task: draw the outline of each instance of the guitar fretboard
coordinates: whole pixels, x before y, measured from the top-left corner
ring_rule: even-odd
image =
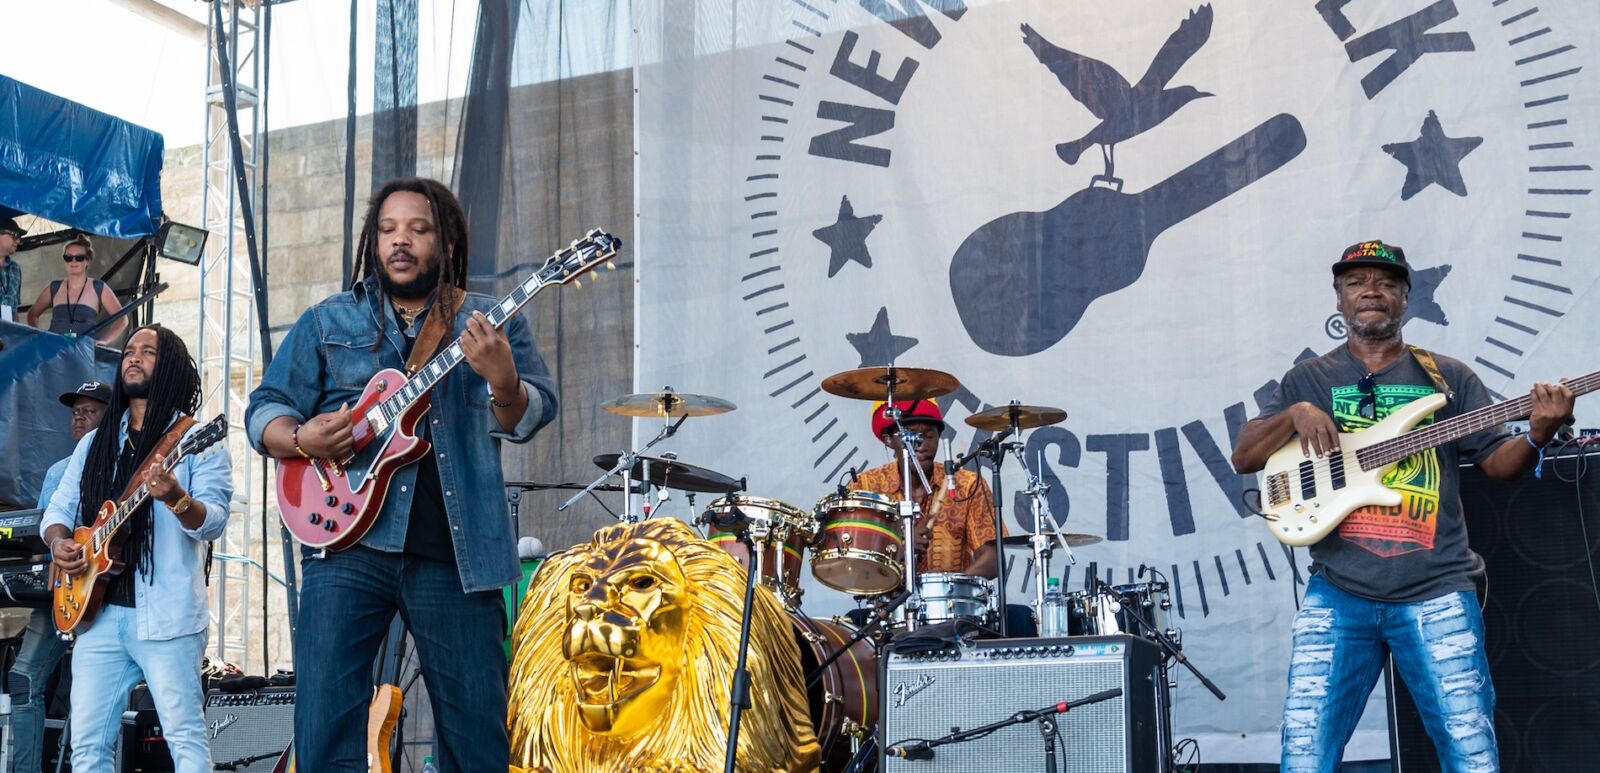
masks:
[[[1357,451],[1356,455],[1363,469],[1374,469],[1428,449],[1436,447],[1487,428],[1528,417],[1532,411],[1532,395],[1526,395],[1482,408],[1398,436]],[[1600,387],[1600,371],[1564,382],[1575,395],[1583,395]]]
[[[148,476],[146,482],[142,482],[128,497],[119,503],[111,518],[93,531],[93,546],[96,551],[111,540],[119,528],[144,504],[150,499]],[[182,460],[205,449],[216,442],[226,431],[225,417],[218,417],[182,443],[178,451],[163,462],[162,474],[170,473]]]

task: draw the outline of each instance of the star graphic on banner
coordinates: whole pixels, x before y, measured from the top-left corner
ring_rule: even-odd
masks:
[[[1410,199],[1429,185],[1436,184],[1461,197],[1468,196],[1468,191],[1459,167],[1463,158],[1477,148],[1483,141],[1483,137],[1466,137],[1454,138],[1446,136],[1435,112],[1429,111],[1423,123],[1419,137],[1414,141],[1386,144],[1382,149],[1407,167],[1407,174],[1401,193],[1402,200]]]
[[[838,217],[835,223],[812,231],[815,237],[830,247],[829,278],[835,276],[848,261],[856,261],[869,269],[873,262],[864,241],[882,219],[882,214],[855,217],[853,206],[846,195],[841,201]]]
[[[1449,324],[1444,309],[1435,301],[1435,294],[1440,285],[1451,271],[1451,265],[1447,264],[1427,269],[1414,269],[1412,273],[1413,284],[1409,296],[1405,321],[1416,318],[1444,326]]]
[[[910,337],[894,335],[891,331],[886,307],[881,307],[871,328],[866,333],[846,333],[846,339],[857,351],[861,358],[860,367],[865,367],[892,364],[903,354],[919,343],[918,339]]]

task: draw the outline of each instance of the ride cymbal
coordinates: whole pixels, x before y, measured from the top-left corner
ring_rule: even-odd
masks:
[[[892,398],[898,401],[936,398],[951,393],[960,387],[960,382],[951,374],[931,369],[880,366],[844,371],[825,378],[820,385],[823,390],[838,396],[853,399],[884,401],[889,399],[892,385]]]
[[[711,396],[667,390],[658,392],[631,394],[605,402],[600,406],[605,410],[614,414],[640,418],[695,417],[716,415],[736,410],[736,406],[731,402]]]
[[[743,489],[743,482],[709,469],[662,457],[641,455],[632,466],[631,476],[634,481],[645,480],[648,474],[648,481],[657,487],[683,491],[717,493],[733,493]],[[597,455],[593,460],[599,468],[609,470],[615,467],[621,455],[614,453]]]
[[[1077,547],[1101,542],[1103,538],[1099,536],[1086,534],[1058,532],[1043,532],[1046,536],[1050,538],[1053,544],[1060,544],[1055,540],[1058,536],[1064,539],[1068,547]],[[1002,537],[1002,544],[1006,547],[1031,546],[1031,540],[1034,534],[1015,534]]]
[[[1065,420],[1068,414],[1065,410],[1050,407],[1012,404],[993,408],[973,414],[964,420],[968,425],[978,429],[995,432],[1006,430],[1015,422],[1019,429],[1029,429],[1057,424]]]

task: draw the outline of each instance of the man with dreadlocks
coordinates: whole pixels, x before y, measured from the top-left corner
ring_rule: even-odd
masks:
[[[183,459],[169,472],[161,472],[165,457],[156,449],[173,424],[196,410],[201,396],[199,372],[183,341],[169,329],[153,325],[134,331],[125,345],[111,399],[99,425],[79,442],[40,523],[55,564],[70,574],[81,574],[87,562],[82,547],[69,538],[74,526],[93,524],[103,502],[119,499],[136,472],[143,476],[151,497],[119,530],[125,569],[109,581],[103,605],[89,627],[78,634],[73,655],[71,701],[72,769],[99,772],[114,769],[113,751],[131,688],[143,677],[152,696],[177,773],[211,771],[200,670],[209,619],[205,581],[206,543],[224,534],[231,495],[231,463],[220,446]]]
[[[376,521],[357,545],[335,554],[303,550],[302,608],[294,644],[298,680],[295,725],[296,760],[301,770],[366,772],[365,718],[373,687],[372,661],[396,612],[409,627],[432,705],[441,771],[506,771],[509,761],[506,721],[508,666],[502,645],[506,620],[501,588],[521,577],[500,466],[500,441],[525,442],[556,413],[554,384],[521,314],[495,330],[485,315],[498,300],[464,292],[468,263],[468,231],[461,206],[446,186],[428,179],[401,179],[388,182],[371,198],[358,244],[359,274],[351,287],[305,311],[290,331],[251,399],[245,422],[254,448],[273,457],[343,458],[353,450],[350,407],[379,369],[403,367],[431,317],[450,322],[439,346],[459,336],[467,367],[457,367],[434,388],[430,409],[419,426],[432,452],[395,473]]]

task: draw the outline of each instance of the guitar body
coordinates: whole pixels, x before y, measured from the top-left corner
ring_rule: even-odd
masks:
[[[1383,477],[1397,465],[1397,461],[1367,469],[1362,468],[1357,455],[1361,450],[1398,437],[1412,429],[1425,418],[1445,404],[1446,396],[1435,393],[1412,401],[1393,412],[1383,420],[1360,432],[1339,435],[1339,452],[1324,459],[1307,456],[1297,435],[1269,458],[1263,470],[1262,506],[1270,529],[1278,540],[1291,546],[1308,546],[1331,534],[1348,514],[1365,506],[1398,506],[1402,500],[1401,494],[1383,485]]]
[[[403,706],[403,694],[399,687],[392,684],[378,685],[369,710],[367,741],[368,773],[392,773],[390,749]],[[293,753],[293,740],[290,745],[278,759],[273,768],[273,773],[292,773],[296,770]]]
[[[112,577],[121,573],[124,569],[120,541],[110,540],[96,549],[93,543],[96,529],[105,527],[117,509],[116,502],[103,502],[93,527],[77,527],[71,537],[83,550],[87,565],[81,574],[71,575],[59,569],[59,564],[51,562],[49,573],[49,586],[52,591],[52,615],[58,631],[65,634],[80,634],[89,627],[103,602],[106,589]]]
[[[371,378],[356,406],[351,409],[354,450],[350,458],[338,463],[325,459],[281,458],[277,473],[277,490],[281,516],[287,529],[301,542],[315,548],[341,550],[358,543],[379,516],[394,472],[424,456],[432,446],[416,436],[416,427],[431,405],[428,393],[411,404],[386,426],[369,419],[378,403],[406,383],[406,377],[397,369],[384,369]]]

